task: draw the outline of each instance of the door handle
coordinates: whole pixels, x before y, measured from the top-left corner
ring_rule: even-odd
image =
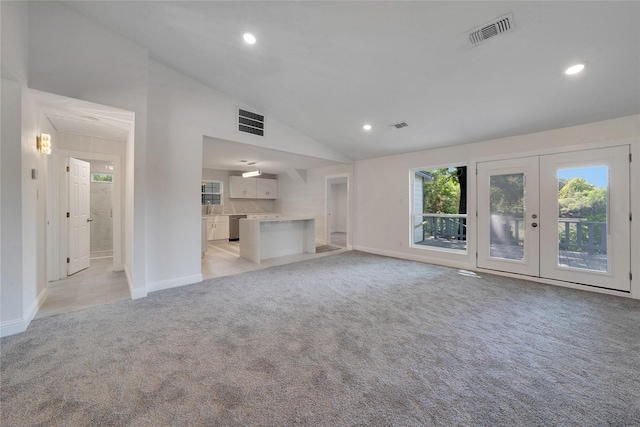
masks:
[[[535,228],[539,225],[535,222],[534,222],[530,225],[534,228]]]
[[[93,218],[87,218],[86,222],[87,221],[88,222],[92,222],[93,220]]]

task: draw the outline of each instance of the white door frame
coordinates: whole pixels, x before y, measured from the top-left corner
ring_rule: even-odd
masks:
[[[68,248],[67,275],[71,275],[90,267],[90,236],[91,206],[90,202],[91,196],[90,191],[91,179],[90,172],[91,166],[90,162],[73,157],[69,157],[67,169],[67,210],[68,218],[67,222],[68,226]]]
[[[477,210],[478,214],[477,225],[477,267],[486,268],[537,277],[539,276],[539,230],[538,226],[540,213],[539,204],[539,165],[538,156],[525,157],[487,162],[481,162],[477,164]],[[490,186],[489,177],[493,176],[522,173],[524,177],[525,210],[523,219],[525,236],[524,238],[523,257],[520,261],[490,256],[491,227],[489,223],[490,213],[490,206],[489,199],[485,197],[480,197],[482,192],[490,195]]]
[[[600,147],[580,147],[575,150],[513,158],[503,158],[486,162],[476,161],[477,173],[477,230],[478,248],[476,266],[481,269],[485,268],[492,269],[506,273],[526,274],[545,280],[561,281],[573,284],[592,286],[609,290],[632,292],[629,274],[632,266],[629,264],[632,251],[631,226],[628,217],[630,210],[629,186],[630,175],[628,165],[630,145],[606,146]],[[512,164],[522,170],[525,160],[539,158],[539,189],[535,191],[534,197],[540,197],[539,218],[546,222],[544,232],[540,233],[539,250],[545,249],[545,257],[541,256],[539,261],[540,269],[538,274],[519,270],[504,262],[498,262],[493,265],[482,256],[482,247],[487,246],[488,240],[481,241],[487,232],[483,232],[483,223],[487,218],[486,213],[488,202],[480,198],[481,180],[487,179],[487,169],[481,165],[490,165],[494,171],[503,162],[505,173],[509,173],[508,166]],[[557,226],[553,225],[549,229],[549,223],[557,224],[553,218],[558,218],[556,167],[585,167],[604,165],[609,166],[611,187],[609,208],[612,227],[607,230],[612,233],[612,238],[608,240],[609,264],[608,272],[602,272],[557,266],[558,253],[557,242]],[[530,220],[525,218],[528,226]],[[613,188],[619,190],[614,193]]]
[[[329,197],[331,193],[331,185],[335,183],[343,183],[346,178],[347,190],[347,214],[346,212],[347,220],[347,249],[352,249],[352,244],[350,244],[351,226],[351,181],[349,173],[344,173],[325,176],[325,244],[329,245],[330,243]]]
[[[556,227],[546,227],[541,230],[541,246],[547,250],[549,256],[541,257],[540,275],[544,277],[630,292],[631,281],[629,275],[631,271],[630,258],[631,240],[629,216],[630,212],[629,175],[629,145],[599,149],[582,150],[578,152],[540,156],[540,173],[541,197],[546,194],[553,194],[553,197],[544,197],[552,202],[541,205],[541,216],[547,221],[552,221]],[[600,272],[595,270],[581,269],[559,266],[558,261],[559,254],[557,224],[558,211],[557,188],[557,169],[577,167],[607,166],[609,174],[607,245],[607,271]]]
[[[57,245],[48,246],[47,255],[47,260],[52,259],[51,275],[47,277],[47,281],[59,280],[67,277],[66,261],[68,250],[68,234],[66,218],[67,206],[67,181],[66,168],[69,156],[87,160],[94,160],[111,161],[114,165],[114,185],[112,193],[113,223],[113,271],[120,271],[124,270],[123,255],[123,241],[122,237],[123,225],[123,214],[122,197],[125,187],[122,159],[121,156],[106,154],[68,150],[55,150],[57,159],[53,160],[56,166],[48,178],[57,180],[57,185],[50,186],[53,193],[47,195],[53,207],[57,209],[49,220],[54,243],[57,237]]]

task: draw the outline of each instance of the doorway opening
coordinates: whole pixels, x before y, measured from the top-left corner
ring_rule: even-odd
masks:
[[[52,134],[53,148],[51,155],[47,157],[46,229],[47,297],[36,316],[41,317],[77,310],[130,298],[129,282],[124,272],[125,224],[133,219],[125,205],[133,203],[133,199],[124,197],[133,188],[132,175],[128,167],[125,180],[125,166],[132,162],[134,138],[134,113],[111,107],[33,90],[43,125]]]
[[[331,175],[326,177],[326,222],[326,241],[328,245],[345,248],[349,247],[349,178],[348,174],[343,174],[339,175]]]

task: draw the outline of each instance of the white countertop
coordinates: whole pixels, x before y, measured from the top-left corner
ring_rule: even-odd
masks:
[[[281,215],[281,214],[277,212],[267,213],[263,213],[224,213],[218,214],[202,215],[203,218],[208,218],[216,216],[229,216],[258,215]]]
[[[276,217],[278,218],[256,219],[240,219],[240,221],[255,222],[275,222],[296,221],[313,220],[316,218],[306,217]]]

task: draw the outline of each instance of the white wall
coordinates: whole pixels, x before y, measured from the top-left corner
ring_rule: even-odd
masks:
[[[321,244],[326,244],[326,180],[327,176],[343,174],[349,175],[349,179],[353,181],[353,168],[351,164],[338,164],[333,166],[311,169],[307,171],[305,184],[296,184],[287,174],[278,175],[278,194],[279,198],[276,204],[276,210],[281,212],[285,216],[297,216],[314,218],[316,226],[316,243]],[[351,245],[353,235],[349,232],[347,245]]]
[[[200,241],[199,237],[201,232],[200,183],[202,176],[202,150],[203,136],[207,136],[270,148],[301,153],[329,159],[345,159],[339,154],[269,117],[265,139],[236,132],[236,110],[238,106],[251,108],[151,59],[149,63],[148,120],[148,144],[147,161],[152,167],[147,168],[146,219],[147,232],[146,245],[146,267],[148,290],[156,290],[201,281]]]
[[[1,33],[0,42],[0,50],[2,54],[2,60],[0,61],[1,75],[3,78],[19,82],[26,85],[28,81],[28,53],[29,31],[28,20],[29,6],[27,2],[15,1],[0,1],[0,29]]]
[[[21,83],[3,79],[1,81],[1,111],[0,136],[1,140],[0,149],[0,298],[0,331],[3,336],[23,331],[26,327],[23,317],[23,301],[22,234],[22,199],[21,128]]]
[[[635,159],[640,158],[640,116],[632,116],[573,127],[458,146],[360,161],[355,164],[357,174],[356,191],[356,249],[404,258],[438,263],[463,268],[475,268],[476,241],[471,237],[468,242],[468,253],[464,255],[419,248],[410,248],[411,180],[410,169],[436,165],[457,164],[466,164],[473,170],[478,160],[516,157],[606,145],[631,144]],[[640,194],[639,161],[635,160],[631,165],[632,173],[631,193],[633,211],[640,212],[640,199],[634,195]],[[632,223],[632,261],[632,265],[638,266],[640,258],[640,233],[639,220]],[[468,205],[471,212],[476,203],[476,187],[475,174],[470,173],[468,185]],[[468,222],[469,236],[476,236],[475,216],[471,215]],[[631,292],[635,298],[640,298],[640,281],[636,280]]]

